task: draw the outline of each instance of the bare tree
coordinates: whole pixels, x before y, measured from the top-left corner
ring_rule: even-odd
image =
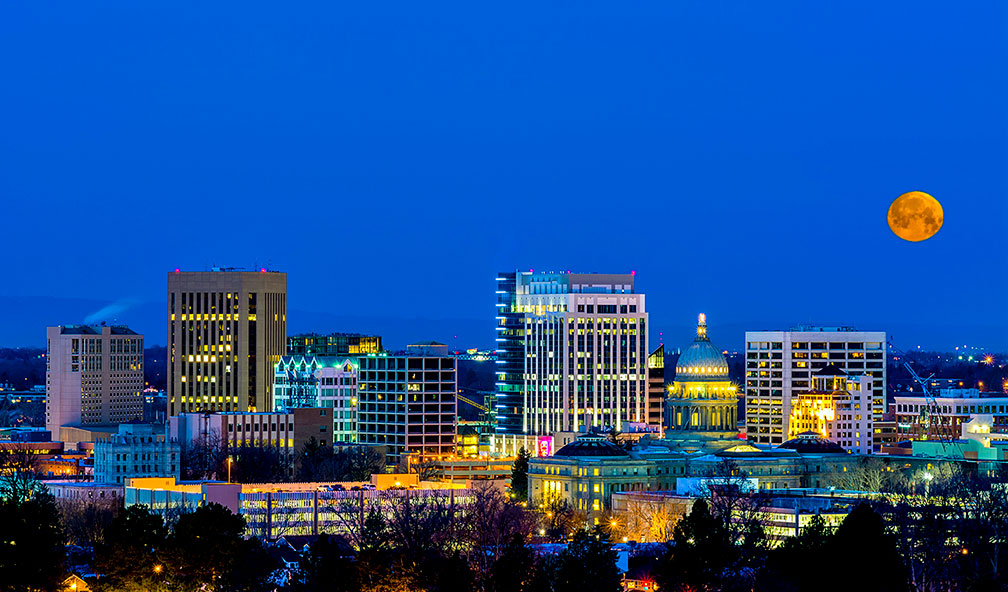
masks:
[[[751,490],[747,475],[733,460],[727,459],[717,464],[708,475],[708,500],[712,514],[721,520],[732,541],[737,542],[757,527],[762,528],[770,498],[763,492]]]
[[[432,481],[441,480],[444,473],[442,466],[436,460],[430,459],[421,459],[420,461],[411,465],[411,472],[418,474],[418,481]]]
[[[487,482],[475,485],[473,501],[465,508],[465,522],[468,531],[465,538],[472,543],[470,562],[482,579],[489,577],[490,569],[511,542],[515,540],[528,541],[538,519],[534,514],[513,500],[500,489]]]
[[[226,465],[227,453],[226,448],[218,432],[212,430],[200,435],[197,439],[183,444],[181,448],[181,474],[184,479],[193,480],[215,480],[226,474]]]
[[[666,542],[670,540],[675,526],[682,516],[664,497],[650,495],[643,493],[629,494],[626,514],[618,534],[632,540],[643,542]]]
[[[103,498],[96,500],[84,500],[64,499],[57,502],[63,524],[70,544],[77,545],[91,551],[104,542],[106,530],[121,509],[120,500]]]
[[[0,454],[0,497],[19,504],[30,499],[40,486],[38,479],[40,468],[38,455],[30,449],[20,447],[12,451]]]

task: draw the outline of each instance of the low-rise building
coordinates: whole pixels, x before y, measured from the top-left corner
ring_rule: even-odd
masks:
[[[169,438],[163,425],[152,424],[121,424],[118,433],[96,441],[94,449],[94,477],[96,482],[123,484],[126,479],[138,477],[180,477],[181,448],[178,440]]]
[[[921,393],[912,395],[899,394],[895,396],[895,410],[898,434],[901,440],[922,440],[959,437],[962,425],[970,421],[973,415],[989,415],[993,418],[992,432],[1008,433],[1008,395],[998,392],[982,392],[974,388],[943,388],[938,391],[938,396],[931,401]]]

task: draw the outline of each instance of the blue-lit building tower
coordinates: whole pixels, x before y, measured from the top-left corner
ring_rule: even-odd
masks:
[[[524,365],[524,315],[520,313],[517,304],[517,293],[518,277],[522,272],[515,271],[499,273],[496,279],[496,389],[496,400],[491,412],[491,420],[494,424],[496,433],[505,434],[523,434],[524,397],[522,392]]]

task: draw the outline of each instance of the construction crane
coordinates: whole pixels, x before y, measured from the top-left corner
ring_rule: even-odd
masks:
[[[893,354],[900,357],[904,367],[920,386],[924,395],[926,405],[921,411],[921,422],[925,430],[929,432],[934,418],[937,418],[937,433],[938,437],[944,452],[949,445],[955,444],[958,449],[958,444],[951,434],[952,428],[951,419],[945,417],[940,406],[928,386],[928,381],[935,376],[932,374],[926,378],[922,378],[916,371],[909,362],[904,351],[896,347],[890,340],[887,344],[888,350]]]
[[[457,399],[485,413],[489,413],[489,409],[484,405],[478,403],[460,394],[457,394]]]

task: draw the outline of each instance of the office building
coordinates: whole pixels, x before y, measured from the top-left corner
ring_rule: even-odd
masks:
[[[848,327],[826,327],[802,326],[786,331],[746,331],[746,382],[745,389],[746,429],[749,440],[761,444],[781,444],[790,432],[787,425],[792,411],[792,401],[797,395],[811,390],[811,374],[831,364],[849,373],[872,376],[872,420],[880,420],[885,410],[886,366],[886,332],[867,332]]]
[[[357,426],[356,422],[357,402],[358,358],[349,358],[295,355],[283,357],[276,367],[274,381],[274,412],[286,412],[297,408],[320,407],[332,409],[334,441],[340,443],[357,443]]]
[[[274,368],[286,350],[286,273],[263,270],[256,272],[227,269],[204,272],[174,272],[168,274],[168,323],[169,353],[167,395],[169,415],[204,411],[217,412],[266,411],[273,408],[272,397]]]
[[[172,477],[176,478],[180,477],[181,448],[178,440],[167,438],[165,425],[139,424],[121,424],[117,434],[97,440],[94,445],[94,480],[98,483],[123,484],[127,478],[148,477]]]
[[[455,359],[451,356],[397,355],[378,354],[360,357],[357,419],[359,440],[361,444],[384,447],[387,464],[397,464],[405,453],[412,453],[421,458],[450,456],[454,454],[456,433],[456,400],[457,388]]]
[[[803,433],[812,432],[840,445],[846,450],[860,454],[871,454],[874,443],[874,431],[871,411],[873,402],[873,378],[865,375],[849,375],[834,365],[829,365],[813,373],[811,391],[800,393],[793,398],[789,427],[789,437],[794,438]]]
[[[291,336],[287,338],[287,355],[338,357],[356,356],[381,353],[383,349],[381,336],[350,333],[335,333],[324,335],[312,333]]]
[[[960,437],[963,425],[967,424],[973,417],[980,415],[990,415],[993,433],[1008,433],[1008,395],[1000,392],[982,392],[974,388],[945,388],[938,391],[932,404],[923,394],[903,394],[895,396],[896,427],[899,440],[924,440],[955,439]]]
[[[61,425],[75,425],[114,424],[140,420],[143,412],[144,367],[143,363],[144,337],[124,326],[67,326],[47,327],[46,378],[46,428],[54,436],[59,434]]]
[[[648,401],[647,405],[648,413],[646,424],[653,426],[664,427],[664,410],[667,396],[665,382],[664,355],[664,345],[660,345],[657,349],[652,352],[648,359]]]
[[[706,317],[702,312],[698,317],[695,341],[680,354],[676,362],[675,379],[667,395],[667,423],[665,437],[668,442],[676,442],[679,448],[690,451],[727,448],[738,443],[737,416],[737,393],[729,378],[729,368],[723,354],[711,342],[707,334]]]
[[[648,321],[644,295],[635,293],[635,274],[593,274],[513,272],[497,274],[497,351],[498,355],[496,417],[498,434],[549,434],[559,431],[581,431],[588,427],[611,427],[619,430],[624,422],[646,423],[648,419]]]

